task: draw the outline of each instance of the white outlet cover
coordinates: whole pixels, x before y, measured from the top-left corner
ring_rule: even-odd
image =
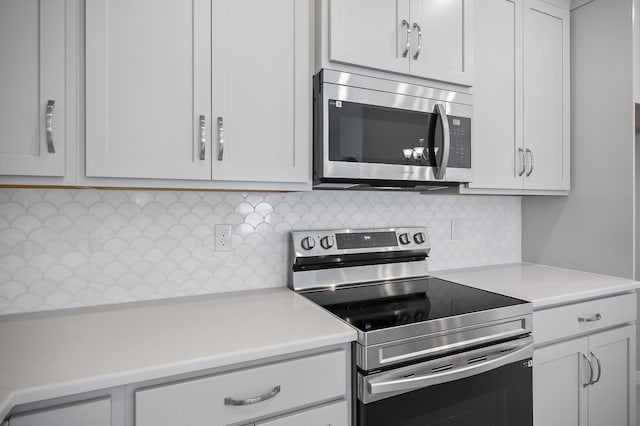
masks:
[[[454,240],[458,240],[462,238],[464,233],[463,230],[464,224],[464,220],[462,219],[451,219],[451,239]]]
[[[215,251],[223,252],[227,252],[232,251],[231,237],[231,233],[232,225],[228,224],[216,224],[215,227]]]

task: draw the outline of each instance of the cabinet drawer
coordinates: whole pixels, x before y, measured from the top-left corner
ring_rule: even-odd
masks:
[[[547,342],[553,341],[591,332],[598,330],[633,321],[636,319],[636,293],[630,293],[621,295],[537,311],[533,312],[533,328],[534,344],[538,345]]]
[[[245,421],[255,418],[278,414],[304,406],[344,397],[346,390],[346,352],[341,350],[333,352],[216,375],[139,391],[135,393],[135,410],[136,426],[182,425],[187,426],[228,424]],[[229,399],[248,402],[246,405],[233,405]]]
[[[255,423],[255,426],[298,426],[302,425],[307,426],[347,426],[349,417],[347,401],[340,402],[325,406],[311,409],[280,418]]]

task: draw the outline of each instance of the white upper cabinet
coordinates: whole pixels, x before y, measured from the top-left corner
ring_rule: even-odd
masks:
[[[65,176],[66,115],[65,78],[65,0],[0,0],[0,110],[0,175],[47,176]]]
[[[328,49],[329,61],[349,64],[468,86],[473,85],[473,42],[472,33],[473,1],[469,0],[329,0],[328,15],[329,26]]]
[[[282,0],[265,1],[261,0],[213,0],[213,25],[212,97],[214,128],[213,179],[232,181],[301,182],[310,181],[310,107],[311,103],[310,32],[311,19],[308,1]]]
[[[473,182],[467,185],[471,192],[507,191],[524,194],[545,191],[549,193],[569,190],[570,159],[569,154],[570,107],[569,88],[569,11],[539,0],[486,0],[476,3],[474,8],[475,60],[473,143],[472,165],[474,172]]]
[[[211,0],[196,0],[188,2],[158,2],[151,0],[86,0],[86,175],[92,177],[151,178],[168,179],[211,179],[211,151],[210,60]]]
[[[188,2],[155,2],[151,0],[88,0],[86,7],[86,111],[86,175],[91,178],[140,178],[165,180],[152,182],[152,186],[173,186],[201,188],[220,188],[218,182],[235,184],[232,189],[251,189],[255,183],[310,183],[311,72],[310,67],[310,6],[308,1],[280,0],[269,1],[195,0]],[[145,181],[128,179],[117,182],[117,186],[146,186]],[[90,184],[114,186],[113,181],[89,180]]]
[[[569,190],[569,133],[570,125],[569,69],[570,65],[569,48],[569,11],[551,5],[538,0],[525,0],[524,34],[524,145],[529,162],[528,170],[525,174],[524,188],[536,190]]]
[[[521,156],[523,135],[521,107],[522,103],[522,46],[523,0],[484,0],[475,6],[475,74],[477,83],[474,87],[474,114],[472,134],[473,141],[472,160],[474,179],[470,187],[488,188],[521,189],[523,185]]]

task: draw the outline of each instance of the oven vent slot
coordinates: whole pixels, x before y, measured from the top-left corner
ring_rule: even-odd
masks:
[[[450,370],[453,368],[453,364],[450,364],[446,365],[438,367],[431,369],[432,373],[442,372],[443,371]]]
[[[480,356],[478,357],[472,358],[467,361],[468,364],[473,364],[479,362],[485,361],[487,360],[487,356]]]

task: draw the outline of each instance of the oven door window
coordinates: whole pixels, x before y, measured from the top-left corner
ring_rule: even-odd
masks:
[[[420,389],[367,404],[358,401],[357,426],[529,426],[533,425],[532,402],[532,370],[524,359],[481,374]]]
[[[429,166],[429,143],[433,144],[433,136],[438,116],[432,113],[362,104],[344,101],[329,100],[329,161],[368,163]]]

